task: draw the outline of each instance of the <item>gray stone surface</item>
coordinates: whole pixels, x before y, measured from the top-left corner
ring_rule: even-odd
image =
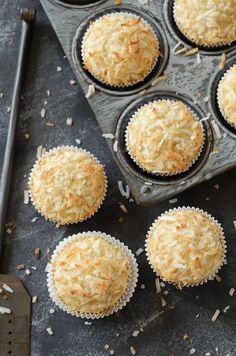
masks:
[[[236,317],[235,298],[228,295],[229,287],[236,287],[235,232],[232,221],[236,219],[235,201],[236,195],[234,170],[189,190],[178,196],[178,205],[186,205],[197,206],[214,215],[223,225],[228,245],[228,265],[221,271],[222,283],[212,282],[205,286],[177,291],[174,287],[166,286],[170,292],[165,298],[168,306],[175,306],[175,309],[161,308],[160,297],[155,294],[155,276],[151,271],[143,253],[138,258],[140,277],[138,287],[130,304],[118,315],[112,316],[103,320],[93,321],[91,326],[84,325],[84,321],[67,315],[57,309],[54,315],[49,314],[49,310],[53,305],[48,296],[45,269],[47,262],[46,248],[53,250],[60,240],[73,233],[91,230],[100,230],[113,235],[123,241],[134,251],[143,246],[146,231],[156,216],[173,205],[166,202],[148,208],[126,202],[120,195],[116,181],[121,178],[100,130],[79,86],[71,86],[69,82],[74,76],[47,18],[37,0],[24,0],[12,1],[2,0],[0,15],[0,92],[4,92],[4,98],[0,99],[0,161],[2,161],[9,115],[5,109],[11,105],[11,95],[17,56],[18,39],[20,35],[19,6],[36,6],[38,10],[37,22],[35,26],[30,59],[25,82],[17,135],[15,160],[9,208],[7,221],[15,223],[12,235],[5,236],[1,272],[20,276],[32,297],[37,294],[38,302],[33,306],[32,323],[32,356],[39,356],[78,356],[100,356],[110,354],[104,350],[104,345],[108,344],[121,356],[131,355],[130,346],[134,346],[140,356],[170,356],[172,352],[177,356],[189,355],[191,348],[197,349],[195,355],[203,355],[207,352],[221,356],[236,355]],[[108,195],[102,208],[93,218],[82,224],[56,229],[52,223],[47,222],[35,212],[33,206],[23,204],[23,192],[26,187],[28,174],[35,160],[37,147],[41,145],[50,148],[62,144],[76,144],[76,138],[82,139],[82,147],[94,153],[106,167],[109,181]],[[38,270],[27,276],[24,271],[15,271],[18,263],[25,263],[27,267],[36,266]],[[214,324],[210,319],[217,308],[221,310],[228,305],[232,306],[227,314],[222,313]],[[42,248],[42,257],[40,261],[36,261],[33,255],[35,247]],[[128,209],[128,214],[124,215],[117,204],[123,200]],[[75,123],[72,127],[66,125],[66,117],[72,117]],[[137,338],[132,337],[132,332],[140,328],[144,329]],[[40,112],[44,106],[47,111],[45,120],[41,118]],[[52,327],[55,335],[49,336],[46,331],[46,327]],[[45,122],[54,122],[55,128],[48,128]],[[189,335],[190,339],[186,341],[181,340],[185,332]],[[117,220],[120,216],[124,216],[124,224],[119,224]],[[28,141],[24,139],[24,132],[29,132],[30,137]],[[46,97],[48,88],[52,93],[51,97]],[[38,221],[31,223],[32,218],[38,216]],[[215,184],[221,185],[219,191],[214,188]],[[57,66],[62,66],[62,72],[57,72]],[[145,284],[145,291],[140,288],[141,284]],[[44,105],[44,100],[48,100],[48,106]]]

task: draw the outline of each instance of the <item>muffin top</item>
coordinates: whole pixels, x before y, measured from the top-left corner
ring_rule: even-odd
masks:
[[[180,288],[184,286],[199,284],[214,275],[223,263],[224,257],[224,250],[222,237],[223,235],[221,228],[210,218],[204,215],[201,211],[197,211],[190,208],[186,210],[173,210],[161,215],[154,223],[147,236],[147,249],[151,265],[160,277],[176,285]]]
[[[200,0],[196,1],[188,0],[175,0],[174,9],[174,17],[177,25],[182,33],[189,39],[198,45],[213,46],[217,46],[232,43],[236,38],[236,0]]]
[[[204,140],[204,136],[203,129],[201,124],[183,102],[179,101],[163,100],[159,100],[147,104],[139,109],[133,116],[127,128],[126,135],[127,146],[129,153],[133,159],[140,167],[149,172],[159,174],[174,174],[188,169],[198,156],[202,147]]]
[[[56,222],[61,225],[82,221],[94,214],[102,203],[106,190],[106,178],[103,166],[97,161],[95,157],[88,152],[76,147],[59,147],[50,151],[36,162],[31,174],[29,184],[30,195],[37,210],[48,219]]]
[[[125,293],[128,285],[130,270],[128,258],[124,254],[121,248],[92,232],[83,236],[73,235],[74,240],[69,240],[57,253],[52,262],[53,283],[54,283],[56,294],[63,302],[68,307],[74,311],[84,313],[104,313],[112,309]]]
[[[221,111],[223,115],[230,124],[236,128],[236,64],[230,68],[226,73],[220,82],[218,89],[218,103]]]
[[[104,15],[97,20],[91,23],[83,38],[82,49],[83,65],[93,76],[109,85],[116,86],[128,86],[143,80],[152,70],[156,62],[159,55],[159,44],[149,25],[139,17],[131,15],[127,13],[112,13],[114,14]]]

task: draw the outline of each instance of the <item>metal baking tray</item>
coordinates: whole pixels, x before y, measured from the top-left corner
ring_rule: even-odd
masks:
[[[111,133],[115,136],[114,140],[106,139],[116,162],[132,192],[137,203],[147,205],[159,202],[185,190],[190,187],[209,179],[231,168],[236,165],[236,131],[229,126],[221,116],[216,101],[216,91],[219,80],[224,73],[236,60],[236,44],[215,49],[199,47],[200,61],[196,54],[186,57],[182,55],[174,55],[173,50],[179,42],[188,48],[196,47],[179,32],[173,20],[173,0],[152,0],[146,5],[142,5],[137,1],[123,0],[122,5],[114,6],[114,0],[87,1],[83,0],[40,0],[51,22],[69,61],[84,92],[87,93],[89,84],[93,84],[97,92],[88,99],[89,103],[104,134]],[[188,172],[170,177],[155,176],[144,172],[135,165],[126,152],[124,141],[124,134],[127,123],[133,112],[140,106],[150,100],[161,98],[179,98],[186,102],[197,115],[201,119],[211,115],[209,119],[203,122],[206,136],[206,142],[201,156]],[[135,85],[128,89],[114,90],[107,85],[103,85],[89,74],[82,66],[80,49],[82,37],[88,26],[90,21],[101,15],[112,11],[126,11],[143,16],[152,26],[158,37],[161,50],[164,55],[158,62],[152,73],[140,84]],[[223,70],[219,70],[219,63],[223,52],[226,52],[227,60]],[[168,78],[154,85],[155,81],[164,72]],[[116,150],[114,151],[114,141],[118,141]],[[206,96],[209,100],[206,104]]]

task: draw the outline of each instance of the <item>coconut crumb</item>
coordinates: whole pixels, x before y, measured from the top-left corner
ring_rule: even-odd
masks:
[[[222,280],[220,276],[216,274],[215,277],[216,280],[220,283]]]
[[[220,313],[220,310],[217,309],[212,317],[212,321],[215,322],[217,319]]]
[[[219,190],[220,186],[221,185],[216,184],[215,186],[214,184],[214,188],[217,190]]]
[[[91,96],[95,94],[95,89],[94,85],[89,85],[88,92],[87,91],[86,97],[87,99],[91,97]]]
[[[155,281],[156,289],[156,294],[158,294],[162,291],[161,290],[160,280],[158,276]]]
[[[0,98],[3,98],[4,97],[4,93],[1,92],[0,94]]]
[[[114,355],[115,353],[115,352],[112,348],[110,351],[110,355]]]
[[[201,64],[202,60],[201,59],[200,53],[198,52],[196,57],[197,63],[197,64]]]
[[[124,204],[121,204],[119,205],[121,210],[125,213],[126,213],[127,215],[128,211]]]
[[[0,307],[0,314],[11,314],[11,309],[3,307]]]
[[[69,81],[70,85],[76,85],[78,83],[74,80],[71,80]]]
[[[38,299],[37,296],[33,296],[32,299],[32,303],[35,304],[36,303]]]
[[[30,137],[29,133],[25,133],[24,136],[27,141]]]
[[[155,79],[151,82],[151,86],[156,86],[158,83],[167,79],[167,74],[166,76],[165,74]]]
[[[12,294],[14,293],[13,289],[6,284],[4,283],[2,287],[3,289]]]
[[[84,325],[89,326],[93,325],[92,324],[92,322],[86,321],[85,320]]]
[[[203,99],[206,104],[209,100],[208,96],[207,96]]]
[[[55,126],[53,123],[49,122],[46,123],[47,127],[51,128]]]
[[[185,341],[189,339],[189,337],[186,332],[183,336],[183,340]]]
[[[139,330],[135,330],[132,335],[133,337],[137,337],[139,335],[140,331]]]
[[[25,205],[29,204],[29,190],[24,190],[24,204],[27,204]]]
[[[213,355],[209,352],[205,353],[205,356],[209,356]]]
[[[73,122],[73,119],[70,117],[69,116],[66,120],[66,124],[70,126],[72,126]]]
[[[145,288],[145,284],[143,284],[139,287],[144,290]]]
[[[113,150],[114,152],[118,152],[118,141],[116,140],[113,145]]]
[[[228,313],[227,312],[230,308],[230,306],[226,306],[223,310],[224,313]]]
[[[31,221],[33,223],[37,221],[38,219],[38,217],[34,217]]]
[[[219,70],[222,70],[224,68],[226,60],[226,53],[224,53],[226,52],[222,53],[221,58],[219,64]]]
[[[40,114],[42,118],[45,118],[46,114],[46,112],[45,108],[42,108]]]
[[[49,90],[47,90],[47,95],[50,96],[51,96],[51,91]]]
[[[233,224],[236,231],[236,220],[235,221],[234,219]]]
[[[30,275],[31,273],[32,272],[28,269],[25,270],[26,275]]]
[[[161,296],[161,306],[164,307],[167,305],[167,304],[163,296]]]
[[[235,288],[231,288],[229,291],[229,295],[232,297],[233,296],[235,292]]]
[[[136,252],[136,256],[138,256],[142,254],[144,250],[141,248],[139,248]]]
[[[110,347],[107,343],[104,347],[105,350],[108,350]]]
[[[147,90],[145,89],[141,91],[137,94],[140,96],[142,96],[146,94]]]
[[[39,260],[41,256],[41,249],[37,247],[34,252],[34,256],[37,257],[35,258]]]
[[[115,136],[114,135],[110,133],[105,133],[107,134],[102,134],[102,138],[103,137],[107,139],[111,139],[111,140],[115,138]]]
[[[40,159],[46,151],[46,149],[41,145],[39,146],[38,146],[36,155],[37,159]]]
[[[118,181],[118,187],[120,192],[123,197],[126,197],[126,199],[129,199],[130,195],[130,189],[128,185],[127,184],[125,190],[123,184],[123,182],[122,181]]]
[[[218,139],[221,139],[222,137],[220,130],[218,126],[215,121],[216,120],[211,120],[211,122],[215,132]]]
[[[61,72],[62,71],[62,67],[61,66],[57,66],[57,72]]]
[[[8,113],[10,113],[12,109],[11,107],[7,106],[6,111]]]
[[[50,327],[46,329],[49,335],[53,335],[54,333],[51,327]]]
[[[193,355],[196,351],[196,349],[192,348],[189,353],[191,355]]]
[[[80,145],[81,144],[81,140],[79,139],[77,139],[75,140],[77,145]]]
[[[20,264],[16,266],[17,271],[18,270],[21,270],[25,268],[25,265],[24,264]]]
[[[134,347],[132,345],[130,348],[130,351],[132,355],[136,355],[136,351]]]
[[[170,200],[169,201],[170,204],[174,204],[178,202],[178,200],[179,199],[175,198]]]
[[[55,309],[51,308],[50,308],[49,312],[50,314],[54,314],[55,313]]]

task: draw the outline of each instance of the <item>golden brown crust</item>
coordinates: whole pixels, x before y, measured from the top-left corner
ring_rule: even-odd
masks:
[[[67,306],[72,310],[77,312],[94,314],[99,313],[104,313],[113,308],[126,292],[128,284],[130,271],[128,257],[124,255],[122,249],[110,242],[94,233],[89,236],[79,236],[79,238],[69,241],[57,254],[53,262],[52,267],[53,278],[56,294],[63,302]]]
[[[230,124],[236,128],[236,64],[229,69],[220,82],[218,89],[218,101],[220,109],[223,115]]]
[[[140,108],[133,116],[127,128],[127,145],[129,153],[136,163],[146,171],[159,174],[173,174],[178,172],[187,170],[200,153],[204,140],[203,130],[201,125],[187,107],[187,106],[180,101],[160,100],[150,103]]]
[[[198,45],[213,46],[217,46],[225,44],[229,44],[236,40],[236,0],[200,0],[196,1],[188,0],[175,0],[174,9],[174,17],[177,25],[183,34],[192,41]]]
[[[30,193],[34,204],[37,210],[41,212],[47,219],[54,221],[61,225],[83,221],[95,213],[103,201],[106,190],[106,179],[103,166],[88,152],[78,148],[72,147],[60,147],[51,151],[40,159],[34,167],[30,178],[29,187]]]
[[[222,232],[219,226],[209,218],[202,213],[190,209],[188,210],[178,210],[167,212],[157,219],[147,236],[147,250],[151,265],[153,266],[158,275],[181,288],[188,285],[196,285],[201,283],[216,273],[222,264],[224,259],[224,252]]]
[[[141,81],[150,73],[154,66],[159,55],[159,44],[152,31],[147,24],[138,17],[123,13],[112,13],[114,14],[105,15],[94,22],[90,24],[89,28],[83,38],[82,49],[83,65],[90,73],[103,82],[113,86],[127,86]]]

